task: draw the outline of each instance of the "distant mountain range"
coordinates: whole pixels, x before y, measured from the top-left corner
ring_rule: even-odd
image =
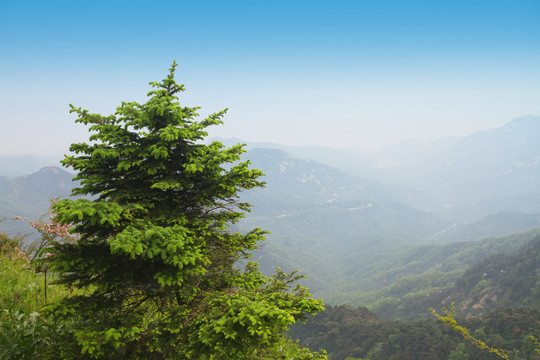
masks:
[[[11,220],[15,216],[27,217],[28,219],[37,220],[47,213],[51,200],[56,197],[65,198],[69,196],[74,183],[72,182],[73,174],[57,167],[47,166],[38,171],[26,176],[11,178],[0,176],[0,219],[7,218],[4,222],[0,223],[0,231],[7,232],[12,234],[19,233],[27,233],[31,232],[31,228],[24,222]]]
[[[260,147],[281,149],[301,158],[309,158],[362,178],[407,190],[409,194],[418,194],[407,201],[399,201],[405,204],[424,210],[464,223],[471,223],[488,216],[504,212],[540,213],[540,131],[540,116],[527,116],[514,120],[499,128],[476,133],[463,138],[444,138],[428,143],[421,143],[417,141],[408,141],[387,147],[374,154],[365,154],[355,151],[340,150],[322,147],[295,147],[264,143],[247,143],[249,149]],[[236,140],[221,140],[226,143],[243,142]]]
[[[40,156],[25,154],[18,155],[0,156],[0,176],[12,178],[17,177],[24,176],[35,172],[42,168],[50,166],[60,166],[59,162],[62,156]]]
[[[254,165],[266,174],[268,188],[245,193],[243,199],[255,204],[254,210],[239,227],[246,230],[257,225],[272,232],[263,248],[255,252],[255,257],[265,272],[271,273],[276,266],[289,270],[297,269],[309,275],[307,283],[315,293],[338,303],[342,301],[351,302],[352,297],[340,299],[333,295],[353,290],[358,292],[369,291],[372,282],[385,286],[390,285],[402,276],[419,275],[425,271],[411,267],[402,270],[404,274],[383,280],[379,278],[393,265],[383,261],[399,251],[406,251],[414,246],[422,244],[440,244],[469,241],[521,232],[540,227],[540,214],[532,212],[537,208],[530,207],[531,212],[506,211],[509,207],[501,206],[502,212],[464,223],[445,214],[441,215],[420,209],[419,203],[429,203],[431,197],[407,185],[387,185],[381,182],[358,177],[312,160],[302,159],[280,149],[268,149],[252,148],[247,155]],[[478,261],[491,253],[485,249],[476,248],[479,255],[472,258]],[[447,281],[455,280],[459,273],[452,275],[439,275]],[[408,262],[414,264],[420,260],[408,256]],[[525,203],[535,196],[522,196]],[[472,266],[474,262],[466,261],[463,266]],[[415,205],[409,204],[412,197]],[[434,261],[443,261],[435,256]],[[402,260],[394,259],[394,264]]]
[[[271,273],[277,265],[287,271],[296,269],[310,276],[306,282],[316,296],[322,296],[334,302],[354,302],[355,297],[375,304],[371,296],[387,297],[402,296],[410,281],[424,281],[424,287],[414,287],[411,291],[422,291],[433,286],[446,286],[460,276],[467,267],[491,254],[486,248],[470,242],[490,237],[498,237],[540,228],[540,117],[525,117],[513,121],[503,127],[462,138],[450,138],[427,144],[407,142],[393,146],[373,155],[314,147],[298,148],[267,144],[268,148],[258,148],[258,144],[248,144],[247,159],[264,172],[268,188],[252,190],[241,195],[242,199],[254,204],[253,212],[234,228],[240,232],[257,226],[271,231],[261,249],[253,253],[264,272]],[[37,165],[43,160],[23,157],[18,171],[14,161],[0,157],[0,170],[10,168],[0,179],[0,218],[18,216],[37,219],[47,211],[51,197],[68,197],[73,186],[72,174],[60,168],[49,166],[25,176],[7,177]],[[0,224],[0,231],[12,233],[29,231],[24,222],[7,220]],[[431,274],[432,267],[439,263],[454,264],[446,270]],[[451,256],[463,251],[458,260]]]

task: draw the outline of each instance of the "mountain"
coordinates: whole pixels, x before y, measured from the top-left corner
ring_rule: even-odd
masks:
[[[272,273],[277,265],[287,271],[296,269],[310,275],[308,283],[314,292],[325,292],[340,278],[342,266],[341,261],[343,253],[370,248],[371,257],[383,250],[389,250],[423,242],[430,236],[451,225],[449,221],[398,202],[408,196],[414,196],[414,190],[404,189],[400,191],[380,183],[356,177],[315,161],[302,159],[278,149],[251,149],[245,157],[266,174],[267,189],[258,189],[241,195],[241,199],[254,204],[253,210],[237,227],[244,232],[254,227],[260,227],[271,231],[262,249],[253,253],[265,273]]]
[[[276,144],[267,144],[247,143],[249,149],[260,147],[282,149],[297,157],[312,159],[343,171],[388,186],[398,186],[420,196],[420,200],[411,195],[399,201],[413,207],[432,212],[457,222],[471,223],[488,216],[503,212],[540,213],[540,192],[538,186],[540,179],[540,116],[526,116],[514,120],[499,128],[478,132],[469,136],[443,138],[427,143],[408,141],[386,147],[373,154],[366,154],[351,150],[341,150],[322,147],[295,147]]]
[[[432,194],[436,193],[443,195],[447,204],[454,205],[465,205],[495,198],[533,194],[537,194],[540,181],[540,149],[538,145],[540,138],[540,117],[534,117],[530,116],[514,120],[501,128],[480,132],[464,138],[440,154],[435,160],[424,165],[430,171],[422,177],[416,176],[411,179],[421,188]]]
[[[33,220],[37,220],[48,211],[51,199],[57,197],[65,198],[70,196],[71,190],[75,184],[72,182],[73,174],[66,171],[60,168],[51,166],[43,168],[36,172],[26,176],[22,176],[11,179],[6,177],[0,177],[0,219],[8,218],[0,224],[0,229],[4,232],[13,234],[18,232],[23,233],[31,233],[31,229],[25,222],[12,220],[13,216],[19,216],[28,218]]]
[[[398,145],[392,153],[389,149],[376,155],[378,165],[384,169],[380,176],[381,181],[400,178],[404,185],[411,186],[441,200],[445,207],[431,209],[439,214],[449,216],[455,220],[463,222],[473,222],[490,215],[494,215],[500,212],[525,211],[540,213],[540,202],[532,203],[528,199],[532,197],[538,198],[540,177],[540,116],[528,116],[514,120],[499,128],[481,132],[465,137],[448,141],[428,143],[423,146],[408,146]],[[485,202],[499,205],[492,208],[486,207]]]
[[[327,204],[318,204],[314,203],[291,207],[289,203],[269,202],[275,211],[261,214],[255,209],[239,226],[242,231],[255,227],[260,227],[271,231],[261,249],[254,252],[255,260],[261,264],[261,269],[266,273],[271,273],[278,266],[287,271],[298,270],[302,273],[309,274],[307,283],[317,295],[327,294],[345,276],[344,271],[352,263],[356,269],[362,268],[364,261],[382,256],[409,245],[421,243],[430,235],[449,225],[445,221],[430,214],[398,204],[392,203],[369,201],[334,202]],[[349,255],[357,254],[356,258]]]
[[[324,146],[311,145],[305,146],[294,146],[268,142],[254,142],[236,138],[223,138],[218,137],[211,139],[221,142],[227,146],[235,145],[240,143],[246,145],[244,148],[250,152],[255,149],[266,149],[281,150],[298,158],[314,160],[321,163],[344,171],[348,173],[354,172],[358,175],[362,176],[363,172],[358,170],[357,166],[361,166],[365,169],[373,168],[376,164],[372,156],[368,154],[355,150],[348,150]]]
[[[426,204],[436,201],[421,192],[407,186],[393,185],[388,185],[375,181],[353,175],[344,171],[317,161],[298,157],[281,149],[253,148],[246,153],[245,158],[250,160],[255,168],[261,169],[265,173],[266,188],[249,191],[243,197],[255,203],[261,196],[265,199],[270,198],[290,203],[307,202],[321,203],[326,202],[360,200],[366,200],[383,201],[404,204],[411,207],[421,207],[416,204]]]
[[[540,278],[537,270],[540,266],[540,229],[528,232],[500,238],[464,243],[456,243],[435,247],[416,247],[393,254],[387,263],[392,264],[387,271],[369,279],[373,281],[388,285],[370,293],[351,295],[346,303],[353,305],[366,305],[381,318],[390,319],[411,320],[421,318],[431,318],[430,308],[449,307],[454,301],[458,316],[465,317],[483,316],[497,309],[505,307],[528,307],[540,309],[540,293],[538,289]],[[399,276],[398,280],[390,281],[392,277]]]
[[[422,194],[411,188],[390,186],[375,181],[357,177],[313,160],[302,159],[278,149],[252,149],[245,156],[266,174],[267,188],[254,190],[241,195],[242,199],[255,205],[253,209],[235,228],[240,231],[246,231],[254,227],[260,227],[271,231],[261,249],[253,253],[265,273],[272,273],[277,265],[287,271],[297,270],[310,276],[306,282],[317,296],[322,296],[333,303],[344,301],[355,303],[360,299],[369,300],[373,293],[400,281],[411,281],[412,277],[426,276],[430,261],[436,263],[445,261],[436,252],[454,254],[451,247],[431,253],[421,251],[407,255],[403,253],[414,246],[476,240],[489,236],[497,236],[538,227],[538,215],[512,213],[493,216],[472,224],[461,224],[405,204],[410,196],[422,199]],[[10,217],[18,215],[36,219],[47,211],[51,196],[68,197],[72,186],[70,173],[58,168],[48,167],[33,174],[13,179],[0,178],[0,215]],[[6,222],[1,225],[3,232],[28,232],[23,222]],[[429,279],[430,283],[455,280],[457,274],[448,274],[450,270],[438,274],[439,280]],[[380,293],[384,298],[395,293]],[[417,265],[424,260],[427,267]]]
[[[59,156],[40,156],[25,154],[18,155],[0,156],[0,174],[3,176],[12,178],[22,176],[33,173],[44,167],[51,166],[55,166],[59,165],[59,160],[63,157]]]
[[[448,296],[441,302],[445,304],[456,303],[457,312],[462,316],[471,317],[484,315],[496,309],[507,307],[525,307],[540,308],[540,271],[540,235],[523,246],[519,251],[509,254],[496,254],[489,257],[467,270],[449,291]]]
[[[248,192],[241,198],[255,205],[253,211],[238,225],[238,229],[245,231],[256,226],[271,231],[261,249],[254,252],[255,260],[259,262],[263,271],[269,274],[278,266],[287,271],[297,270],[310,276],[305,282],[315,294],[333,303],[363,304],[361,298],[372,303],[373,292],[402,280],[410,282],[415,279],[425,283],[447,285],[461,275],[465,268],[493,253],[490,249],[501,248],[479,246],[473,251],[474,244],[467,244],[468,241],[526,231],[540,226],[540,216],[532,214],[508,213],[492,216],[472,224],[459,224],[398,202],[405,197],[392,187],[375,181],[359,178],[315,161],[302,159],[278,149],[251,149],[247,155],[255,167],[266,173],[267,188]],[[445,261],[462,250],[466,260],[454,261],[455,266],[435,274],[424,275],[431,268]],[[410,248],[429,243],[420,251],[405,254]],[[459,246],[437,244],[460,242]],[[379,293],[378,299],[392,294]],[[434,251],[425,251],[430,245]],[[465,255],[472,252],[476,255]]]
[[[273,273],[276,266],[310,275],[305,282],[316,296],[320,296],[331,303],[369,304],[372,310],[389,313],[404,303],[405,296],[417,302],[434,288],[446,288],[470,266],[503,247],[505,252],[516,247],[475,240],[531,230],[539,226],[539,190],[532,183],[540,184],[535,157],[539,150],[532,140],[538,138],[538,118],[530,117],[516,120],[503,127],[462,138],[448,138],[426,145],[416,142],[401,143],[369,158],[363,156],[346,158],[354,169],[354,163],[364,162],[365,167],[378,165],[379,179],[390,179],[391,185],[313,160],[300,157],[280,149],[266,149],[251,147],[244,157],[265,173],[266,189],[257,189],[242,194],[241,199],[254,204],[253,211],[234,228],[242,232],[257,226],[271,231],[262,247],[252,254],[265,273]],[[52,196],[68,196],[71,189],[71,174],[57,168],[47,167],[31,175],[16,178],[0,177],[0,216],[25,216],[35,219],[46,212]],[[474,202],[464,201],[462,194],[476,191],[479,195]],[[23,231],[6,221],[0,227],[5,231]],[[344,156],[347,152],[329,151],[327,156]],[[506,191],[512,183],[516,188],[514,192]],[[309,148],[313,155],[321,149]],[[478,176],[481,180],[471,180],[468,176]],[[481,195],[491,187],[491,195]],[[498,146],[488,145],[496,139]]]

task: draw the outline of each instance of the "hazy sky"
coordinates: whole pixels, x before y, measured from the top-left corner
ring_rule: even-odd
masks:
[[[88,134],[83,125],[74,124],[75,117],[68,113],[69,103],[103,114],[111,114],[122,101],[145,101],[149,81],[162,80],[174,58],[179,63],[178,80],[187,86],[182,101],[188,106],[202,105],[202,115],[226,108],[230,109],[223,125],[214,129],[211,135],[301,145],[311,144],[366,149],[411,138],[425,141],[449,135],[463,135],[500,126],[519,116],[530,114],[540,115],[540,0],[395,1],[375,0],[337,1],[296,0],[160,1],[50,1],[0,0],[0,155],[25,153],[58,154],[67,151],[70,143],[86,139]]]

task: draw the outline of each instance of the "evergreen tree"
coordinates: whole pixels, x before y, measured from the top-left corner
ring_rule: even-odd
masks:
[[[145,104],[123,102],[114,115],[104,116],[74,107],[70,110],[78,115],[77,122],[87,125],[92,133],[89,143],[72,144],[70,150],[74,155],[65,157],[63,164],[74,169],[81,186],[73,190],[73,195],[83,195],[93,199],[60,200],[53,207],[57,222],[71,224],[80,237],[74,242],[55,243],[48,259],[50,269],[58,274],[60,283],[85,290],[84,294],[65,299],[62,303],[49,306],[46,311],[72,330],[47,349],[51,358],[148,359],[255,359],[291,357],[310,358],[317,356],[285,340],[283,333],[290,324],[322,309],[322,301],[313,299],[306,288],[292,284],[301,277],[279,271],[270,278],[263,276],[255,263],[249,262],[242,271],[234,266],[264,239],[264,231],[255,229],[245,234],[227,231],[250,209],[250,204],[238,201],[238,192],[265,185],[259,179],[263,172],[249,167],[249,161],[240,162],[240,156],[244,151],[242,145],[225,148],[220,142],[204,143],[207,127],[221,123],[226,110],[213,114],[201,121],[196,121],[198,109],[180,105],[178,96],[185,88],[175,81],[175,62],[168,76],[160,82],[150,83],[154,88]]]

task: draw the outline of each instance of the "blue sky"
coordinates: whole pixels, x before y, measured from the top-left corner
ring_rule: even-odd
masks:
[[[66,152],[70,143],[84,140],[88,133],[82,125],[76,125],[67,107],[70,103],[103,114],[110,114],[121,101],[144,101],[149,88],[148,82],[162,79],[174,58],[179,64],[178,78],[187,88],[182,100],[185,104],[202,106],[201,115],[229,108],[225,124],[212,130],[211,135],[301,145],[316,144],[366,150],[411,138],[426,141],[445,136],[460,136],[500,126],[517,117],[529,114],[540,115],[540,1],[515,0],[357,1],[133,1],[23,1],[0,0],[0,139],[0,155],[27,153],[42,154],[60,154]]]

